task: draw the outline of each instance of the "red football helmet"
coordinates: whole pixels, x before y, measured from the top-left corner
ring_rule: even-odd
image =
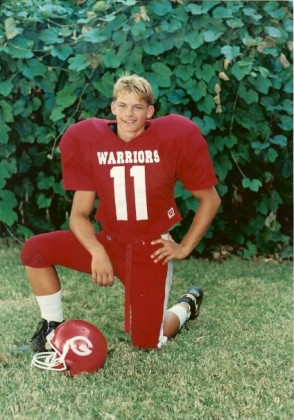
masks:
[[[105,337],[99,329],[90,323],[85,321],[76,319],[67,321],[63,323],[59,326],[47,336],[47,340],[54,351],[37,353],[33,356],[32,365],[39,368],[48,370],[61,371],[65,370],[72,376],[82,373],[91,373],[100,369],[105,363],[107,355],[107,343]]]

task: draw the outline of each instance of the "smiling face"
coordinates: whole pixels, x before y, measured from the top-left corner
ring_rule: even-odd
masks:
[[[154,106],[147,104],[147,102],[134,93],[129,93],[126,91],[122,91],[111,104],[111,108],[112,112],[116,117],[117,123],[117,133],[120,138],[124,141],[128,142],[142,133],[145,129],[146,120],[152,117],[154,113]]]

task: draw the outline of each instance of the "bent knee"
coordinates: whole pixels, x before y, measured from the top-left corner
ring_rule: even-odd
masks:
[[[21,251],[20,255],[20,259],[23,264],[24,265],[30,267],[39,268],[43,268],[48,266],[44,253],[43,248],[41,245],[39,235],[35,235],[26,241]]]

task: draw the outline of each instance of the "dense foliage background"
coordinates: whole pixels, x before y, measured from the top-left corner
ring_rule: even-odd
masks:
[[[157,116],[169,113],[180,113],[190,118],[198,124],[208,142],[219,181],[218,190],[222,198],[222,207],[205,239],[197,248],[198,252],[204,253],[206,245],[231,244],[242,256],[277,253],[283,257],[291,255],[290,244],[292,233],[292,7],[291,1],[204,1],[164,0],[160,1],[110,0],[101,1],[85,0],[60,1],[32,0],[13,0],[2,4],[0,12],[0,221],[1,236],[10,235],[21,241],[32,234],[67,226],[71,197],[62,187],[58,143],[63,132],[72,123],[91,116],[110,117],[110,100],[114,81],[125,71],[137,73],[151,80],[156,96]],[[181,236],[187,227],[195,205],[189,194],[178,183],[175,193],[185,223],[173,230],[176,237]]]

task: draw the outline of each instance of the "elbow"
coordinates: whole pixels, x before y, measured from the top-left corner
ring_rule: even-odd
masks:
[[[69,229],[74,233],[78,231],[80,226],[86,221],[89,221],[89,218],[87,214],[79,212],[73,212],[70,214],[69,221]]]

